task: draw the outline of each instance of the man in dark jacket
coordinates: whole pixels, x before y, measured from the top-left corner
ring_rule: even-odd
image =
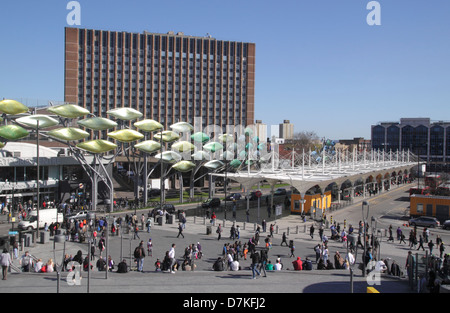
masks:
[[[219,257],[215,262],[213,265],[213,270],[216,271],[222,271],[224,270],[224,266],[222,258]]]

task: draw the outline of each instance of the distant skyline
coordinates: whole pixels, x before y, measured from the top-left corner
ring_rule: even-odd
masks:
[[[450,1],[400,0],[393,1],[379,0],[381,26],[369,26],[366,19],[370,11],[366,7],[370,0],[286,0],[280,1],[252,0],[240,1],[232,0],[219,2],[208,0],[125,1],[79,0],[81,28],[134,32],[166,33],[170,31],[183,32],[187,35],[202,36],[208,34],[217,39],[256,43],[256,68],[255,119],[269,125],[278,125],[286,119],[295,125],[295,132],[314,131],[318,136],[333,139],[370,138],[370,126],[383,121],[398,121],[404,117],[428,117],[432,120],[450,120]],[[68,27],[67,17],[70,12],[65,6],[71,1],[58,0],[38,1],[19,1],[1,2],[0,36],[2,44],[0,52],[0,97],[63,101],[64,97],[64,27]]]

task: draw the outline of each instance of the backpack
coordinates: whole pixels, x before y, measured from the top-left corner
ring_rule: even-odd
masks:
[[[136,258],[140,258],[141,256],[141,251],[140,247],[136,247],[135,251],[134,252],[134,257]]]

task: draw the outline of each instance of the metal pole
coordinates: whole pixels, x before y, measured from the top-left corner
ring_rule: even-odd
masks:
[[[39,120],[37,120],[37,126],[36,130],[37,136],[36,140],[37,144],[37,191],[37,225],[36,230],[37,232],[36,237],[36,241],[40,240],[39,239],[39,226],[40,220],[39,216],[40,202],[40,185],[39,181],[40,177],[40,164],[39,160],[40,156],[39,151]]]
[[[91,247],[92,243],[91,238],[89,238],[89,242],[88,255],[88,276],[87,289],[87,293],[91,292],[89,291],[90,285],[90,270],[91,254]]]

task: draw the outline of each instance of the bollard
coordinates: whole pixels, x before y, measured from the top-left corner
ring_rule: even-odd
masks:
[[[279,226],[277,224],[276,228],[276,232],[274,233],[278,234],[279,230]]]
[[[194,225],[196,222],[196,216],[194,216]]]
[[[227,226],[225,224],[226,220],[224,218],[223,220],[223,224],[222,222],[223,227]]]
[[[203,220],[203,225],[206,225],[206,218],[204,215]]]
[[[289,236],[289,231],[290,231],[288,226],[287,229],[287,236]]]
[[[243,222],[243,230],[247,229],[245,228],[246,226],[246,222]]]
[[[296,234],[300,233],[299,232],[299,226],[297,224],[296,229]]]
[[[258,224],[254,223],[254,231],[256,231],[257,225]]]
[[[304,232],[305,234],[307,230],[305,229],[307,228],[305,224],[304,227]]]

